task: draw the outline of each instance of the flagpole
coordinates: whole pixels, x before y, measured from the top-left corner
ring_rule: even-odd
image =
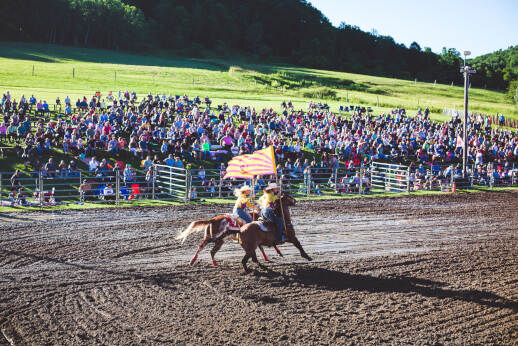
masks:
[[[251,181],[252,187],[251,185],[252,191],[252,199],[255,205],[255,176],[253,176]],[[251,214],[252,216],[252,221],[255,221],[255,210],[252,210]]]
[[[279,190],[280,198],[279,196],[280,201],[281,217],[282,215],[283,228],[286,234],[286,225],[283,207],[282,194],[282,184],[279,184],[279,179],[276,168],[275,170],[276,172],[275,176],[276,178],[276,182],[279,187],[280,192]]]

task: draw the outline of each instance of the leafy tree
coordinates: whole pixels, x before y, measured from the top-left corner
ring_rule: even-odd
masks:
[[[410,50],[414,50],[421,51],[421,48],[419,44],[415,41],[411,43],[409,47]]]

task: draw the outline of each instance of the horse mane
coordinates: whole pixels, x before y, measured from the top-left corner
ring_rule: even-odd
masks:
[[[281,203],[286,203],[282,201],[285,198],[290,198],[294,200],[294,199],[290,194],[283,192],[280,197],[280,198],[275,201],[274,206],[274,211],[277,216],[282,217],[283,217],[281,210],[280,210],[282,207]],[[284,216],[286,224],[291,224],[291,214],[288,205],[284,205]]]

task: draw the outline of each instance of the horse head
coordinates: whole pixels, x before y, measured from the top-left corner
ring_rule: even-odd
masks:
[[[288,207],[295,206],[296,202],[295,198],[294,198],[289,194],[285,192],[283,192],[280,197],[280,199],[285,206],[290,206]]]

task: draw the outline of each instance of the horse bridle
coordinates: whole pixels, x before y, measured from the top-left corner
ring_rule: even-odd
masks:
[[[295,204],[295,200],[291,195],[284,193],[283,193],[280,198],[280,208],[283,208],[284,203],[282,201],[283,197],[288,198],[286,199],[291,199],[291,201],[293,205]],[[290,229],[293,230],[294,228],[290,217],[290,220],[284,220],[285,224],[286,230]],[[286,208],[288,207],[287,205]]]

